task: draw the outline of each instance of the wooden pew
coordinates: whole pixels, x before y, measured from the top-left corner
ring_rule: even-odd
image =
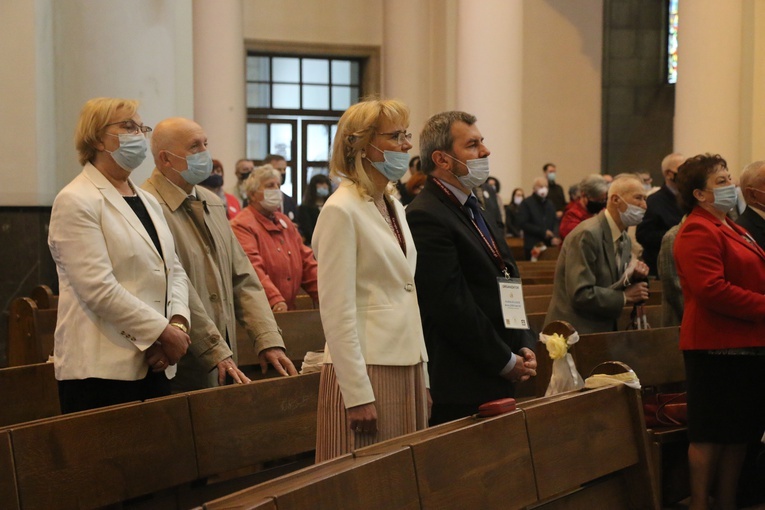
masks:
[[[40,309],[32,298],[16,298],[12,301],[9,312],[8,341],[8,366],[16,366],[46,362],[53,349],[57,313],[57,309]]]
[[[50,287],[46,285],[40,285],[31,290],[30,296],[36,303],[39,309],[56,309],[58,305],[58,295],[54,295]]]
[[[488,419],[466,418],[371,446],[205,504],[206,510],[267,508],[283,510],[297,510],[319,508],[423,509],[508,508],[580,509],[597,507],[649,509],[659,507],[655,501],[638,393],[623,386],[610,386],[594,390],[570,393],[527,403],[519,411]]]
[[[553,292],[554,284],[548,284],[526,285],[524,282],[523,288],[524,296],[543,296],[541,295],[551,296]]]
[[[365,456],[377,454],[398,446],[410,447],[414,463],[422,508],[443,509],[492,508],[523,508],[537,501],[536,485],[532,467],[532,457],[527,439],[524,413],[520,410],[500,416],[484,419],[472,417],[443,424],[420,432],[354,451],[355,456]]]
[[[620,361],[627,364],[635,371],[643,387],[658,387],[681,384],[685,379],[683,356],[679,348],[679,327],[669,327],[644,330],[582,335],[578,343],[571,347],[570,352],[582,377],[586,378],[598,364],[608,361]],[[648,430],[657,489],[666,505],[687,497],[687,439],[685,426]],[[542,342],[537,345],[538,366],[535,390],[537,396],[544,395],[551,376],[552,363]]]
[[[282,333],[288,356],[295,366],[299,370],[306,352],[324,349],[325,340],[319,310],[305,310],[284,312],[273,314]],[[253,345],[243,327],[237,327],[237,342],[239,365],[244,366],[258,365],[259,361]]]
[[[623,508],[646,509],[659,507],[652,466],[649,460],[649,448],[643,424],[642,405],[638,391],[619,385],[588,391],[565,393],[560,395],[519,404],[525,415],[540,505],[535,507],[546,509]]]
[[[16,424],[58,415],[60,414],[60,407],[57,384],[52,363],[41,363],[30,365],[0,369],[0,401],[2,405],[0,409],[0,427]]]
[[[648,322],[653,328],[661,324],[661,305],[646,305],[645,310]],[[530,328],[537,332],[541,331],[544,325],[546,311],[545,312],[527,313]],[[630,317],[633,307],[629,306],[623,309],[620,317],[617,321],[617,326],[620,331],[625,331],[630,323]]]
[[[318,402],[319,373],[257,381],[249,384],[215,388],[187,393],[192,422],[199,476],[205,477],[314,450],[316,438],[316,414]]]
[[[302,294],[297,296],[296,295],[295,304],[297,310],[310,310],[315,308],[313,299],[309,295],[305,294]]]
[[[11,444],[10,433],[7,431],[0,431],[0,508],[11,510],[16,510],[21,509],[17,487],[14,461]]]
[[[24,508],[69,509],[74,508],[92,508],[115,503],[194,480],[198,477],[190,415],[186,396],[181,395],[153,401],[83,412],[10,428],[19,497]]]

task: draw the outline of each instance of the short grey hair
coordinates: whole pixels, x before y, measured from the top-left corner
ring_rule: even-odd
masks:
[[[435,169],[435,165],[431,157],[435,151],[445,151],[452,150],[454,141],[451,131],[451,126],[456,122],[462,122],[470,126],[474,124],[477,120],[474,115],[460,111],[449,111],[436,114],[427,120],[420,135],[420,149],[422,172],[429,176]]]
[[[741,190],[744,191],[749,187],[756,188],[760,188],[765,182],[765,161],[755,161],[746,166],[741,173],[739,182]],[[747,194],[743,192],[745,199],[746,199]]]
[[[579,187],[582,196],[586,197],[589,200],[597,200],[608,193],[609,186],[606,180],[599,174],[590,174],[580,182]]]
[[[275,178],[281,183],[281,173],[269,164],[266,164],[255,168],[245,182],[245,190],[248,196],[259,189],[265,181],[271,178]]]
[[[622,173],[615,176],[613,181],[608,189],[608,196],[609,200],[613,195],[621,195],[629,186],[629,182],[632,181],[637,182],[641,189],[643,184],[642,180],[638,174],[634,173]]]

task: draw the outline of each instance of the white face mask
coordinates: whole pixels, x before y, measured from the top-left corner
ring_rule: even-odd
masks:
[[[521,196],[515,196],[513,200],[513,201],[515,205],[519,205],[523,202],[524,198]]]
[[[270,212],[273,212],[280,208],[282,199],[281,195],[281,191],[278,189],[264,189],[264,198],[260,201],[260,205],[266,210]]]
[[[548,187],[544,186],[536,190],[536,194],[543,199],[547,197],[548,193]]]
[[[468,160],[464,162],[446,153],[443,153],[447,156],[461,164],[468,169],[468,174],[462,176],[454,174],[454,175],[462,185],[470,189],[480,186],[488,179],[490,173],[488,157]]]
[[[622,199],[627,205],[627,209],[624,211],[619,211],[620,218],[625,227],[635,226],[641,223],[646,211],[646,210],[638,206],[628,203]]]

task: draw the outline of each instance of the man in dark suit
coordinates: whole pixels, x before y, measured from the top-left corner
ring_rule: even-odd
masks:
[[[514,382],[523,381],[536,374],[536,359],[532,349],[536,339],[529,330],[507,329],[504,324],[497,278],[506,275],[518,278],[518,269],[501,233],[491,221],[486,221],[471,189],[482,184],[488,175],[488,150],[476,125],[474,116],[463,112],[446,112],[430,117],[420,136],[422,168],[428,179],[423,190],[407,208],[407,218],[418,253],[415,279],[424,333],[430,361],[428,365],[433,403],[431,424],[438,424],[475,413],[479,405],[490,400],[514,396]]]
[[[662,187],[647,198],[647,211],[641,224],[636,227],[636,239],[643,247],[643,258],[649,268],[649,274],[657,276],[657,259],[663,236],[672,226],[679,224],[683,214],[677,202],[677,188],[674,181],[679,166],[685,161],[685,157],[680,154],[673,153],[666,156],[662,161],[662,170],[664,178],[664,183]]]
[[[548,180],[544,177],[539,177],[534,182],[533,193],[522,202],[519,208],[517,218],[518,224],[524,234],[524,252],[526,259],[530,258],[532,249],[538,244],[543,243],[547,246],[558,246],[561,242],[558,232],[559,221],[556,216],[556,210],[554,205],[548,197]]]
[[[743,227],[749,232],[760,247],[765,248],[765,161],[757,161],[750,164],[745,168],[740,177],[740,184],[747,206],[743,213],[738,217],[737,224]]]
[[[543,171],[548,182],[548,196],[555,209],[557,219],[561,218],[565,210],[566,202],[563,188],[557,182],[557,169],[555,164],[551,163],[546,163],[543,167]]]
[[[640,179],[635,174],[624,174],[616,177],[609,189],[606,209],[579,224],[565,239],[556,265],[553,294],[545,320],[545,325],[558,319],[571,323],[579,334],[615,331],[617,321],[624,306],[642,302],[648,298],[648,288],[646,282],[634,283],[638,279],[645,278],[649,272],[645,263],[632,260],[630,239],[626,232],[627,228],[639,224],[645,210],[645,192]]]

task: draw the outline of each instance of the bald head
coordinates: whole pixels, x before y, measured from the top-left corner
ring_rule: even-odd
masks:
[[[204,151],[207,143],[207,138],[201,126],[192,120],[181,117],[173,117],[161,121],[155,128],[152,134],[151,144],[152,152],[157,168],[160,168],[160,159],[162,155],[162,151],[169,151],[178,156],[184,158],[189,154]]]
[[[615,195],[622,195],[630,192],[636,189],[641,191],[643,190],[642,181],[637,174],[626,173],[624,174],[620,174],[615,177],[608,190],[608,199]]]
[[[682,154],[676,153],[671,153],[663,158],[661,165],[662,173],[666,173],[667,170],[672,170],[670,171],[676,172],[680,165],[684,162],[686,158]]]
[[[192,120],[180,117],[164,119],[155,128],[152,137],[151,146],[156,168],[169,180],[188,192],[193,188],[180,174],[188,168],[187,157],[194,154],[205,152],[207,148],[207,137],[201,126]]]
[[[742,172],[740,178],[740,187],[747,205],[761,210],[765,210],[765,174],[765,161],[756,161],[746,166]]]
[[[534,189],[537,189],[543,187],[547,187],[548,185],[548,179],[545,177],[539,177],[534,180],[533,185]]]
[[[608,190],[608,194],[607,209],[614,220],[622,231],[628,226],[623,223],[620,213],[624,213],[630,205],[642,208],[644,211],[647,207],[646,200],[646,193],[643,187],[642,181],[638,175],[634,174],[620,174],[615,177]]]

